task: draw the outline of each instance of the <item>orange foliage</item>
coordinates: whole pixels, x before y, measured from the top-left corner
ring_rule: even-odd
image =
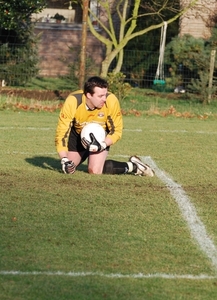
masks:
[[[145,114],[151,116],[156,115],[164,117],[173,116],[179,118],[195,118],[195,117],[201,120],[205,120],[206,119],[210,116],[215,117],[217,117],[217,115],[203,114],[205,115],[197,115],[193,113],[189,112],[184,112],[182,113],[177,111],[174,106],[170,106],[167,110],[162,110],[162,111],[158,108],[152,108],[148,111],[145,112],[141,111],[135,109],[125,110],[122,109],[122,115],[126,116],[128,115],[132,115],[138,117],[139,117]],[[53,112],[57,111],[61,109],[63,105],[63,103],[45,105],[41,104],[28,104],[30,105],[19,103],[21,102],[18,102],[14,104],[9,105],[14,109],[16,109],[26,111],[30,111],[37,112],[42,111]]]
[[[12,105],[13,108],[25,111],[32,111],[36,112],[43,111],[53,112],[61,109],[62,105],[62,103],[58,104],[51,105],[53,104],[47,105],[31,104],[29,105],[23,104],[19,102]]]

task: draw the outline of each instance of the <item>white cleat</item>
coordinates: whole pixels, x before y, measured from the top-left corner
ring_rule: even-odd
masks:
[[[150,167],[150,166],[142,162],[140,158],[136,156],[131,156],[129,160],[131,162],[137,166],[137,171],[136,169],[135,175],[144,176],[148,176],[152,177],[154,176],[154,172]]]

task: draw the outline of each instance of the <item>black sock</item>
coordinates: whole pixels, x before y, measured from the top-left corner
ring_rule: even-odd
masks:
[[[121,162],[112,160],[106,160],[103,169],[103,174],[124,174],[128,172],[129,170],[129,164],[125,162]]]

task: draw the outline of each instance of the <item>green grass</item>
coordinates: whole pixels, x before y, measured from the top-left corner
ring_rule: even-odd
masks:
[[[166,111],[172,107],[175,109],[174,114],[179,113],[185,113],[185,116],[189,117],[201,115],[210,116],[214,114],[216,118],[217,110],[217,102],[215,96],[209,105],[203,105],[196,95],[191,94],[187,93],[186,94],[164,93],[157,93],[152,90],[140,89],[135,88],[131,90],[130,94],[121,102],[122,109],[131,109],[131,110],[135,109],[139,111],[146,112],[148,111],[150,115],[151,114]]]
[[[29,82],[26,84],[25,89],[42,90],[71,90],[79,88],[73,82],[73,81],[68,78],[64,77],[53,78],[51,77],[39,77],[41,76],[34,78]]]
[[[217,118],[217,104],[216,97],[214,97],[209,105],[203,105],[197,96],[189,93],[184,94],[166,93],[160,93],[150,89],[145,89],[133,88],[130,92],[121,102],[121,106],[125,115],[134,115],[136,116],[141,115],[150,116],[154,115],[158,116],[173,116],[181,118],[201,118],[199,119],[213,118]],[[34,111],[34,105],[36,111],[43,109],[43,107],[56,109],[63,101],[43,99],[43,90],[46,97],[46,92],[51,91],[55,100],[56,98],[52,91],[64,91],[69,93],[78,87],[69,80],[65,78],[40,78],[40,77],[32,80],[25,89],[28,91],[33,91],[32,99],[28,99],[18,96],[14,96],[12,90],[8,87],[6,87],[7,94],[0,94],[0,110],[11,109],[18,110],[17,104],[21,104],[28,107],[26,108]],[[37,95],[34,91],[41,91]]]
[[[217,299],[217,269],[191,236],[188,225],[182,215],[174,198],[165,184],[158,176],[147,178],[130,175],[87,175],[87,167],[84,163],[72,177],[61,173],[60,163],[54,147],[54,138],[58,112],[51,113],[43,112],[38,113],[6,110],[0,112],[0,175],[1,179],[0,192],[0,258],[0,290],[1,300],[10,299],[94,299]],[[131,155],[150,156],[160,170],[169,178],[180,185],[196,209],[197,213],[213,243],[217,246],[217,202],[216,183],[217,139],[216,120],[212,118],[201,120],[197,118],[188,119],[171,117],[149,116],[143,114],[139,117],[125,116],[123,138],[111,148],[109,158],[125,161]],[[200,276],[202,274],[215,277],[204,279],[175,278],[174,275]],[[145,275],[151,274],[150,278],[134,278],[133,275],[141,273]],[[3,275],[2,271],[17,271],[25,273]],[[118,278],[114,275],[121,274],[127,276]],[[163,278],[162,274],[166,274],[172,278]],[[56,275],[59,270],[64,275]],[[75,272],[70,277],[68,272]]]

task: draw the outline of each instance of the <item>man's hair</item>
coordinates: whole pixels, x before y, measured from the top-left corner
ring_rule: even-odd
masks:
[[[107,81],[97,76],[95,76],[90,78],[86,81],[88,82],[85,82],[84,87],[84,94],[90,93],[92,96],[94,93],[94,88],[97,87],[104,88],[108,88],[108,84]]]

